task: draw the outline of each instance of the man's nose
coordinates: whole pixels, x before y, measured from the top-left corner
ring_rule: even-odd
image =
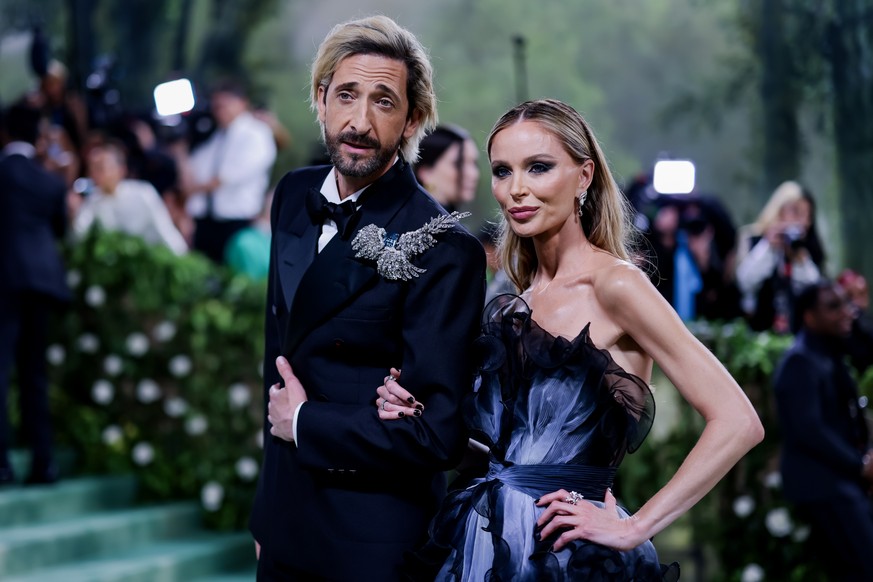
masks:
[[[368,134],[372,127],[370,119],[370,107],[366,100],[360,98],[355,104],[350,124],[352,130],[359,135]]]

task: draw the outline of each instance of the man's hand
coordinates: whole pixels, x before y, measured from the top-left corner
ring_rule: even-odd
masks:
[[[277,368],[284,381],[284,388],[280,388],[279,384],[272,385],[269,391],[268,414],[267,419],[271,424],[270,434],[293,443],[293,419],[295,411],[300,403],[307,401],[307,397],[303,386],[294,374],[289,362],[282,356],[276,359]]]

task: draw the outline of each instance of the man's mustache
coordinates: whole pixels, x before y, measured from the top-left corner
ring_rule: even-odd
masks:
[[[374,137],[364,134],[358,134],[354,132],[347,131],[342,133],[338,137],[338,141],[347,143],[358,146],[368,147],[376,149],[381,148],[381,143]]]

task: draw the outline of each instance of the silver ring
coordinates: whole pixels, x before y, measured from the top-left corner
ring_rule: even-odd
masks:
[[[387,385],[387,382],[394,379],[392,375],[388,375],[384,377],[383,384]]]
[[[383,411],[385,411],[385,405],[387,402],[387,400],[383,399],[383,401],[379,408]]]
[[[580,499],[584,499],[584,496],[574,491],[571,491],[568,496],[564,500],[564,502],[574,505],[576,505]]]

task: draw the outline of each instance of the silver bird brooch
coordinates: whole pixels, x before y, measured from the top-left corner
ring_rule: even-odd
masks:
[[[461,219],[471,216],[469,212],[452,212],[451,214],[436,216],[419,229],[401,234],[387,232],[384,228],[371,224],[362,228],[351,242],[352,249],[356,251],[355,257],[375,261],[378,273],[386,279],[394,281],[407,281],[419,276],[427,270],[414,266],[410,260],[436,245],[437,241],[434,235],[442,233],[449,229]]]

